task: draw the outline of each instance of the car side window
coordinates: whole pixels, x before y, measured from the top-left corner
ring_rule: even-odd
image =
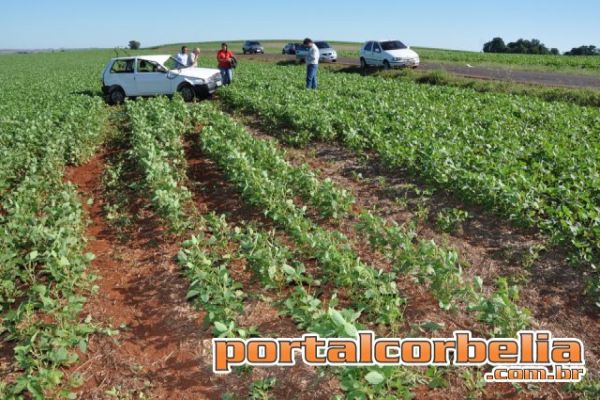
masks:
[[[374,42],[368,42],[365,46],[364,50],[369,52],[372,51],[373,43]]]
[[[157,66],[156,64],[146,60],[139,60],[138,58],[137,65],[137,72],[140,73],[157,72]]]
[[[111,73],[133,73],[134,71],[134,60],[132,59],[130,60],[116,60],[113,64],[111,68]]]
[[[379,53],[381,52],[381,48],[379,44],[380,43],[374,42],[373,45],[373,51]]]

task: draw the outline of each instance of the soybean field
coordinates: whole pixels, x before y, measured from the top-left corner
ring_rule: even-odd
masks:
[[[243,62],[235,71],[234,82],[203,102],[184,103],[180,96],[131,99],[112,107],[102,97],[100,74],[112,51],[92,51],[0,55],[0,399],[174,399],[428,399],[503,398],[594,399],[600,397],[600,110],[559,101],[547,102],[536,97],[430,85],[321,69],[318,91],[305,91],[303,66]],[[483,375],[490,367],[469,368],[447,367],[238,367],[226,377],[212,374],[211,338],[298,337],[310,332],[326,337],[354,337],[359,330],[372,330],[382,337],[451,337],[454,330],[469,330],[482,337],[512,337],[524,329],[550,330],[556,336],[580,338],[585,345],[588,376],[579,384],[485,384]],[[215,68],[214,57],[204,56],[200,64]]]

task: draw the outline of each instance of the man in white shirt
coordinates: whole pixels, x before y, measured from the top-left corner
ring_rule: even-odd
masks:
[[[313,42],[310,38],[306,38],[303,43],[306,48],[307,46],[308,50],[305,61],[307,68],[306,85],[307,89],[316,89],[318,84],[317,77],[318,66],[320,54],[317,46]]]
[[[188,47],[186,46],[182,46],[181,51],[181,52],[176,55],[175,60],[177,64],[176,67],[177,69],[185,68],[191,65],[192,61],[189,54]]]

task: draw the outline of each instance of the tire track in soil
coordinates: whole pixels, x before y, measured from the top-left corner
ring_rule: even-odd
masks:
[[[202,325],[203,313],[194,311],[185,299],[188,283],[179,273],[179,268],[173,258],[179,249],[179,241],[167,235],[158,220],[149,212],[143,208],[145,204],[138,199],[139,212],[137,224],[130,232],[126,243],[119,242],[115,233],[106,223],[103,209],[101,178],[109,152],[105,150],[83,165],[66,169],[65,178],[76,186],[91,221],[87,228],[88,243],[87,250],[97,255],[89,268],[100,277],[98,294],[89,299],[84,312],[92,315],[94,321],[113,327],[125,327],[114,339],[103,335],[90,336],[87,353],[81,355],[80,363],[68,372],[82,374],[86,382],[79,390],[80,398],[87,399],[107,398],[106,391],[117,388],[122,396],[147,395],[154,399],[193,399],[218,398],[210,379],[210,369],[200,363],[210,345],[210,333]],[[90,196],[94,199],[92,207],[85,205]]]

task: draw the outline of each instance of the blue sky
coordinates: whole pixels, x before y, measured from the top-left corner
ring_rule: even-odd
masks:
[[[256,1],[146,0],[90,0],[21,0],[2,2],[0,17],[0,48],[65,48],[125,46],[132,39],[138,40],[145,46],[169,43],[216,40],[302,38],[308,36],[318,39],[362,41],[372,38],[398,38],[413,46],[421,46],[473,50],[481,50],[482,44],[497,35],[511,41],[520,38],[538,38],[549,47],[557,47],[562,51],[584,44],[593,44],[600,47],[600,0],[544,1],[525,0],[483,1],[458,0],[450,1],[423,0],[401,1],[314,0],[294,1],[261,0]]]

